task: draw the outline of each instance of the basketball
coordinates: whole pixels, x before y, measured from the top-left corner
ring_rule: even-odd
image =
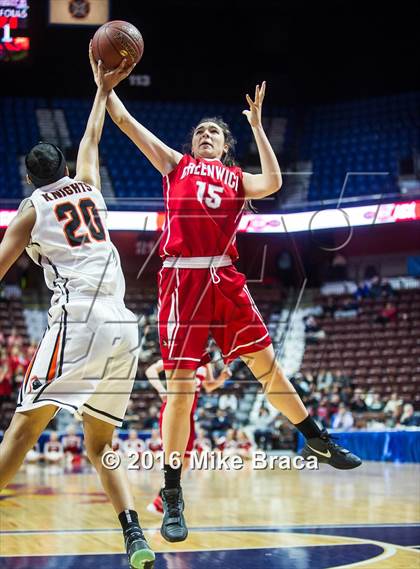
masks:
[[[142,36],[138,29],[130,23],[125,21],[115,20],[106,23],[99,28],[94,35],[92,43],[93,55],[96,61],[102,60],[105,68],[109,70],[115,69],[121,62],[123,58],[127,58],[128,64],[138,63],[143,55],[144,45]]]

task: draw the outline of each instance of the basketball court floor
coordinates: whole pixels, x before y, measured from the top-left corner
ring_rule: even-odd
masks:
[[[205,569],[218,566],[228,569],[270,568],[275,569],[300,569],[355,568],[368,566],[373,569],[420,569],[420,466],[368,462],[353,472],[338,471],[321,464],[319,471],[252,470],[249,465],[241,471],[197,471],[188,473],[184,481],[184,493],[187,501],[186,516],[191,530],[187,541],[177,544],[167,544],[159,534],[160,518],[145,509],[155,495],[160,483],[160,471],[133,471],[129,473],[143,527],[151,545],[157,553],[156,569]],[[3,569],[92,568],[110,569],[127,567],[119,524],[94,472],[88,468],[78,472],[65,473],[46,467],[27,465],[0,498],[0,547]]]

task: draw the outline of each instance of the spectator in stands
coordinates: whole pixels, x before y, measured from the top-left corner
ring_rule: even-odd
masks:
[[[333,388],[335,391],[329,394],[328,399],[329,399],[328,406],[328,415],[331,416],[337,413],[338,412],[341,401],[340,400],[340,395],[338,387]]]
[[[153,429],[151,433],[151,437],[150,438],[146,440],[146,449],[152,452],[155,453],[159,452],[163,450],[162,441],[160,435],[160,431],[157,429]]]
[[[63,451],[65,455],[67,465],[74,464],[79,464],[83,450],[82,445],[82,440],[80,436],[76,434],[76,429],[74,425],[70,424],[66,430],[66,434],[62,440]]]
[[[305,339],[308,344],[315,344],[319,343],[319,341],[324,339],[326,335],[325,334],[315,317],[313,315],[309,315],[304,318],[305,332]]]
[[[231,392],[226,392],[219,396],[218,405],[219,409],[225,410],[229,413],[235,413],[238,407],[238,400],[235,394]]]
[[[339,429],[345,431],[351,430],[354,424],[354,418],[352,414],[348,408],[344,403],[340,403],[337,413],[332,416],[331,425],[331,429]]]
[[[391,297],[392,298],[396,297],[396,292],[393,288],[388,279],[382,279],[381,284],[382,293],[382,297],[387,298]]]
[[[380,282],[380,278],[378,275],[374,275],[370,281],[369,286],[369,296],[376,299],[380,298],[382,295],[382,287]]]
[[[230,428],[225,432],[227,433],[221,436],[216,439],[216,447],[218,451],[222,452],[224,456],[231,456],[236,454],[237,446],[236,433],[235,429]]]
[[[390,398],[387,402],[384,409],[384,413],[391,415],[401,406],[403,405],[403,401],[399,396],[397,392],[393,392]]]
[[[335,316],[337,318],[348,318],[357,316],[359,312],[359,303],[358,299],[350,298],[351,299],[346,299],[342,301],[340,306],[338,310],[336,311]]]
[[[325,302],[322,306],[323,316],[325,317],[329,317],[334,318],[335,313],[338,308],[336,301],[334,296],[329,296],[327,299],[326,304]]]
[[[117,453],[121,455],[123,454],[123,445],[124,443],[122,439],[120,438],[118,429],[117,428],[114,432],[112,440],[112,450]]]
[[[211,439],[210,441],[205,430],[200,428],[201,429],[197,429],[196,436],[194,443],[194,449],[200,456],[204,452],[211,451],[212,447]]]
[[[381,309],[375,320],[376,322],[384,324],[384,325],[390,322],[395,322],[397,319],[397,314],[398,312],[396,306],[391,302],[387,302],[385,308]]]
[[[147,430],[150,430],[159,428],[159,411],[157,407],[153,405],[153,406],[150,407],[149,412],[149,416],[144,422],[143,428]]]
[[[123,444],[123,450],[125,455],[127,456],[131,453],[142,453],[146,450],[146,446],[143,440],[138,437],[138,433],[135,429],[131,429],[128,434],[128,438]]]
[[[39,443],[36,443],[33,448],[29,450],[25,457],[24,462],[28,464],[38,464],[40,461],[42,457],[40,450],[40,448]]]
[[[9,401],[12,393],[12,375],[9,367],[6,361],[2,362],[4,363],[0,363],[0,409],[4,401]]]
[[[211,430],[212,415],[209,412],[207,408],[202,406],[198,406],[195,413],[195,420],[198,425],[207,432],[210,432]]]
[[[350,403],[353,396],[353,389],[351,385],[350,384],[341,388],[340,395],[341,401],[347,405],[348,406],[350,406]]]
[[[381,398],[380,394],[376,392],[372,394],[372,398],[371,401],[367,402],[367,410],[370,411],[375,412],[379,412],[383,410],[384,408],[384,403]]]
[[[392,414],[392,415],[387,418],[386,423],[388,427],[393,428],[399,425],[400,419],[403,413],[403,404],[396,406]]]
[[[416,416],[414,412],[414,408],[412,404],[408,403],[403,406],[403,412],[398,423],[402,426],[411,427],[416,427],[420,425],[419,417]]]
[[[298,392],[302,398],[308,396],[311,392],[314,385],[314,381],[313,377],[309,375],[305,375],[299,372],[294,375],[294,382],[292,381],[298,390]]]
[[[273,429],[273,419],[270,415],[269,411],[265,407],[261,407],[258,416],[254,421],[252,425],[254,429],[254,438],[257,446],[263,450],[267,450],[267,449],[272,447]]]
[[[360,281],[358,285],[357,289],[354,295],[356,299],[357,300],[361,300],[361,299],[369,297],[370,292],[370,288],[367,282]]]
[[[350,405],[351,411],[359,413],[362,412],[366,412],[367,408],[364,399],[362,390],[357,388],[358,389],[355,389],[353,397]]]
[[[28,365],[29,365],[29,361],[21,346],[15,345],[10,348],[9,362],[9,366],[13,375],[15,375],[18,367],[21,366],[26,370]]]
[[[351,382],[351,378],[348,374],[343,372],[340,368],[338,368],[333,371],[333,382],[338,384],[341,388],[350,386]]]
[[[236,436],[237,444],[237,449],[236,454],[247,460],[251,459],[253,447],[252,441],[249,438],[244,430],[237,430]]]
[[[332,385],[334,378],[331,372],[331,371],[321,368],[318,373],[316,377],[316,382],[317,388],[318,390],[327,389]]]
[[[214,441],[220,437],[224,435],[227,430],[232,427],[231,423],[228,418],[226,411],[221,409],[217,409],[216,415],[213,419],[211,423],[211,431],[212,437]]]
[[[327,417],[328,413],[327,406],[314,405],[314,406],[309,408],[309,411],[311,416],[321,429],[327,428],[329,426],[328,423]]]
[[[47,464],[56,464],[61,463],[64,458],[63,446],[59,440],[57,431],[51,431],[49,436],[49,440],[45,443],[43,452],[44,454],[44,459]]]
[[[37,345],[36,343],[32,343],[27,347],[26,358],[29,366],[29,363],[32,359],[37,349]]]
[[[135,412],[133,400],[129,400],[128,404],[123,423],[121,428],[129,430],[131,427],[132,429],[133,424],[138,422],[140,419],[140,417],[136,411]]]
[[[24,380],[26,369],[24,366],[20,365],[16,368],[13,378],[14,389],[16,392],[19,391],[22,384]]]
[[[21,348],[23,344],[23,340],[22,335],[18,334],[17,329],[13,327],[9,336],[7,340],[7,345],[10,349],[16,346],[20,348]]]
[[[312,372],[310,371],[303,371],[305,372],[301,372],[302,380],[303,381],[309,386],[309,390],[308,393],[310,393],[316,386],[316,380]]]

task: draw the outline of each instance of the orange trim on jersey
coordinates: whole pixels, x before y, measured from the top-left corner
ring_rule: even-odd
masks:
[[[80,246],[85,243],[90,243],[91,241],[88,233],[83,233],[79,235],[76,235],[76,232],[80,230],[80,227],[82,223],[82,219],[80,217],[80,213],[78,209],[76,204],[68,200],[67,201],[56,204],[54,208],[54,213],[59,223],[60,222],[64,221],[63,233],[70,247],[76,247]],[[76,213],[77,218],[73,217],[71,209],[64,212],[65,217],[60,218],[57,213],[57,209],[62,206],[67,204],[71,205]],[[78,220],[78,225],[75,227],[70,236],[75,239],[76,243],[72,242],[67,231],[68,226],[73,222],[77,222]],[[81,239],[82,241],[79,243],[76,241]]]
[[[61,331],[57,336],[56,340],[52,357],[48,371],[46,380],[48,384],[49,383],[55,378],[57,369],[57,365],[59,348],[61,335]]]
[[[22,393],[25,393],[25,390],[35,361],[41,342],[38,346],[36,351],[32,358],[28,367],[26,371],[22,387]]]
[[[83,198],[78,201],[77,207],[88,229],[90,237],[94,239],[95,241],[100,242],[106,241],[106,235],[105,228],[103,224],[97,207],[95,202],[90,198]],[[87,202],[92,203],[86,207],[86,211],[89,217],[89,224],[85,218],[81,204]],[[98,238],[94,235],[90,229],[90,222],[97,233],[103,232],[104,236],[103,238]],[[98,226],[95,219],[95,211],[97,215],[100,223],[102,227]]]

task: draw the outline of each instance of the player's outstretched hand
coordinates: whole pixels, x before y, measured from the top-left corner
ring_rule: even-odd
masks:
[[[255,91],[255,97],[254,102],[251,98],[247,93],[246,98],[250,108],[249,110],[244,110],[242,114],[246,116],[252,128],[253,127],[257,127],[262,125],[262,121],[261,117],[262,111],[262,105],[265,94],[266,86],[266,82],[262,81],[261,87],[257,84]]]
[[[129,66],[126,59],[123,59],[118,67],[110,71],[106,71],[103,66],[102,62],[97,63],[93,57],[92,42],[89,43],[89,58],[93,73],[95,82],[97,86],[103,89],[107,92],[109,92],[114,88],[131,73],[135,66],[135,63]]]

